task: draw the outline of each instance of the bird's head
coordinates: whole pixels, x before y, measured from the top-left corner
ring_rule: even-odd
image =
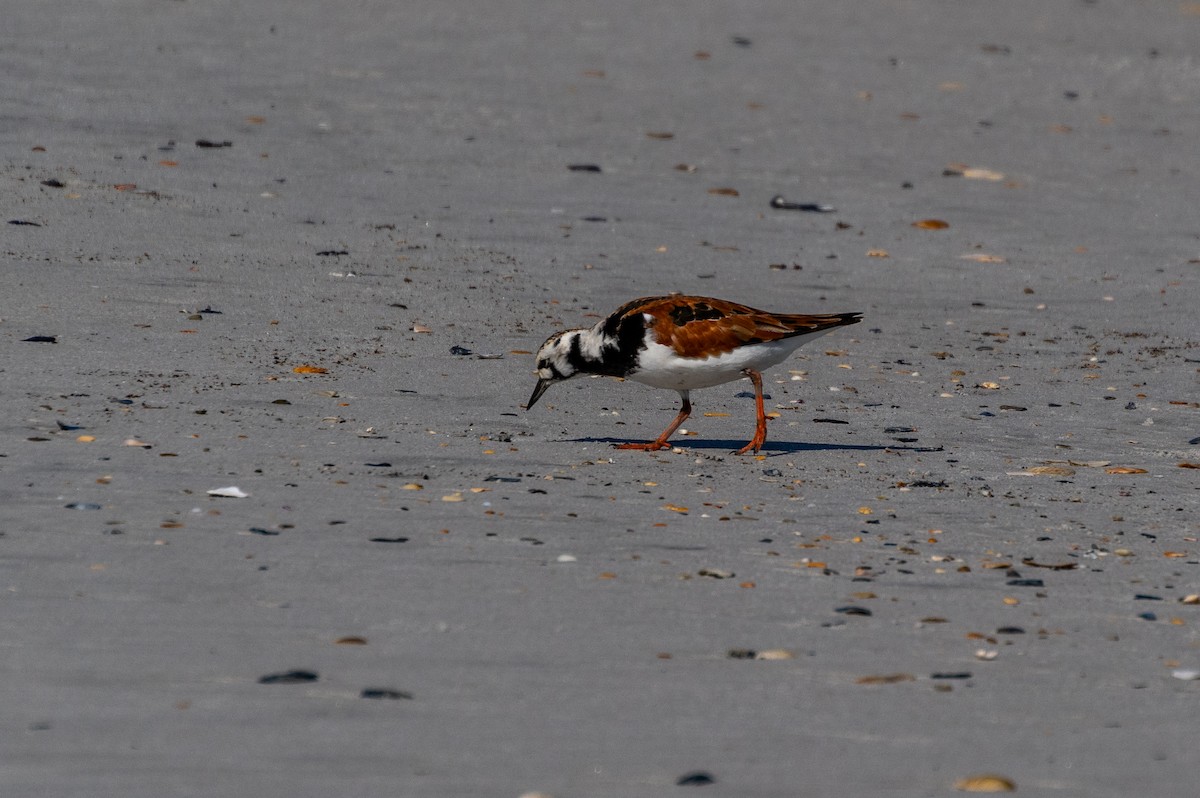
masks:
[[[550,386],[557,382],[571,378],[579,372],[573,361],[578,362],[579,340],[582,330],[569,330],[556,333],[548,338],[539,349],[536,356],[536,362],[538,381],[532,394],[525,406],[526,410],[532,408]]]

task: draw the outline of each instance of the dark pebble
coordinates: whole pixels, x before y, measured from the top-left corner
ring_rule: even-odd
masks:
[[[360,692],[360,697],[366,699],[407,700],[413,700],[413,695],[406,691],[383,688],[365,688]]]
[[[370,542],[387,543],[403,543],[409,541],[408,537],[376,537],[368,539]]]
[[[845,425],[851,423],[845,420],[829,418],[814,418],[813,421],[815,423],[822,423],[841,424]]]
[[[1157,617],[1155,613],[1151,612],[1146,612],[1144,613],[1140,613],[1137,617],[1144,620],[1149,621],[1156,621]]]
[[[368,467],[379,467],[384,468],[393,466],[390,462],[383,461],[375,463],[365,463],[364,465]]]
[[[50,343],[57,343],[57,336],[36,335],[25,339],[21,339],[25,342]]]
[[[259,678],[258,683],[263,684],[294,684],[315,682],[319,679],[319,675],[315,672],[303,670],[293,670],[291,671],[265,675]]]
[[[9,225],[22,226],[28,226],[41,227],[42,225],[38,223],[30,221],[17,219],[15,220],[9,220]]]
[[[47,180],[41,181],[41,185],[54,188],[64,188],[66,184],[56,179],[49,179]]]
[[[1006,582],[1006,585],[1010,586],[1031,587],[1044,587],[1043,579],[1023,578],[1021,579],[1011,579]]]
[[[930,675],[930,679],[941,680],[960,680],[972,678],[972,672],[935,672]]]
[[[753,659],[757,654],[756,650],[750,649],[730,649],[727,654],[728,658],[739,659]]]
[[[585,216],[587,217],[582,217],[582,221],[588,222],[601,223],[608,221],[607,217],[599,216]]]
[[[280,532],[266,529],[264,528],[252,527],[248,530],[254,534],[266,536],[275,536],[280,535]]]
[[[835,609],[835,613],[860,616],[872,616],[873,612],[866,608],[855,606],[844,606]]]
[[[776,468],[768,468],[763,470],[763,475],[769,477],[782,477],[783,473],[780,469]]]
[[[918,480],[907,484],[910,487],[939,488],[948,488],[947,482],[941,481]],[[906,440],[904,439],[896,439],[899,440]]]
[[[1149,594],[1136,594],[1134,597],[1135,600],[1152,601],[1161,601],[1164,599],[1160,596]]]
[[[1019,634],[1023,634],[1026,632],[1023,628],[1015,626],[1005,626],[997,628],[996,634],[1009,634],[1014,635]]]
[[[676,786],[702,786],[714,784],[716,781],[715,777],[710,773],[705,771],[696,771],[680,776],[676,782]]]
[[[777,209],[801,211],[815,213],[828,213],[837,210],[832,206],[815,203],[798,203],[789,201],[780,195],[776,195],[770,201],[770,207]]]
[[[911,433],[916,431],[916,429],[911,427],[888,427],[884,429],[884,434],[892,434]]]
[[[195,145],[199,148],[227,148],[233,146],[231,141],[226,140],[217,142],[205,139],[200,139],[195,142]]]
[[[98,510],[102,509],[102,505],[97,503],[74,502],[64,505],[66,509],[81,510]]]
[[[316,253],[317,256],[348,256],[349,254],[348,250],[323,250]]]
[[[580,172],[599,173],[602,171],[600,166],[595,164],[572,164],[568,165],[568,170],[575,172]]]
[[[450,354],[457,356],[468,356],[473,354],[472,350],[461,346],[455,345],[450,348]]]

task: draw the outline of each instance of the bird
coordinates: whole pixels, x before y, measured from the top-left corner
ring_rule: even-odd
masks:
[[[861,322],[861,312],[807,315],[765,312],[736,302],[702,296],[672,295],[645,297],[629,301],[590,328],[564,330],[554,333],[541,345],[536,356],[537,383],[525,407],[528,412],[552,385],[582,374],[618,377],[678,392],[683,403],[678,415],[655,441],[620,443],[615,448],[654,451],[669,447],[668,439],[691,414],[690,392],[749,377],[755,389],[757,421],[754,437],[736,453],[759,452],[766,440],[766,420],[763,403],[762,372],[783,361],[802,344],[840,327]]]

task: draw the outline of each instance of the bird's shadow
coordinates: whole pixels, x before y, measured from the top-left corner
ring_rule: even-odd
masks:
[[[944,451],[942,446],[925,447],[902,445],[867,445],[794,442],[767,440],[760,454],[771,456],[808,452],[827,451],[891,451],[925,453]],[[707,439],[682,439],[668,441],[668,448],[678,447],[684,449],[725,450],[736,452],[747,443],[743,440]],[[585,438],[564,439],[560,442],[603,444],[608,444],[615,447],[628,443],[644,443],[644,440],[607,437],[583,437]]]

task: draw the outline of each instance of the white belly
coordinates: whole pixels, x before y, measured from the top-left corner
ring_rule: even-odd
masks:
[[[823,335],[831,330],[824,331],[739,347],[730,352],[704,358],[683,358],[670,347],[655,343],[649,344],[639,357],[639,370],[628,375],[628,379],[655,387],[677,390],[689,390],[710,387],[744,378],[744,370],[749,369],[761,372],[782,362],[804,343]]]

